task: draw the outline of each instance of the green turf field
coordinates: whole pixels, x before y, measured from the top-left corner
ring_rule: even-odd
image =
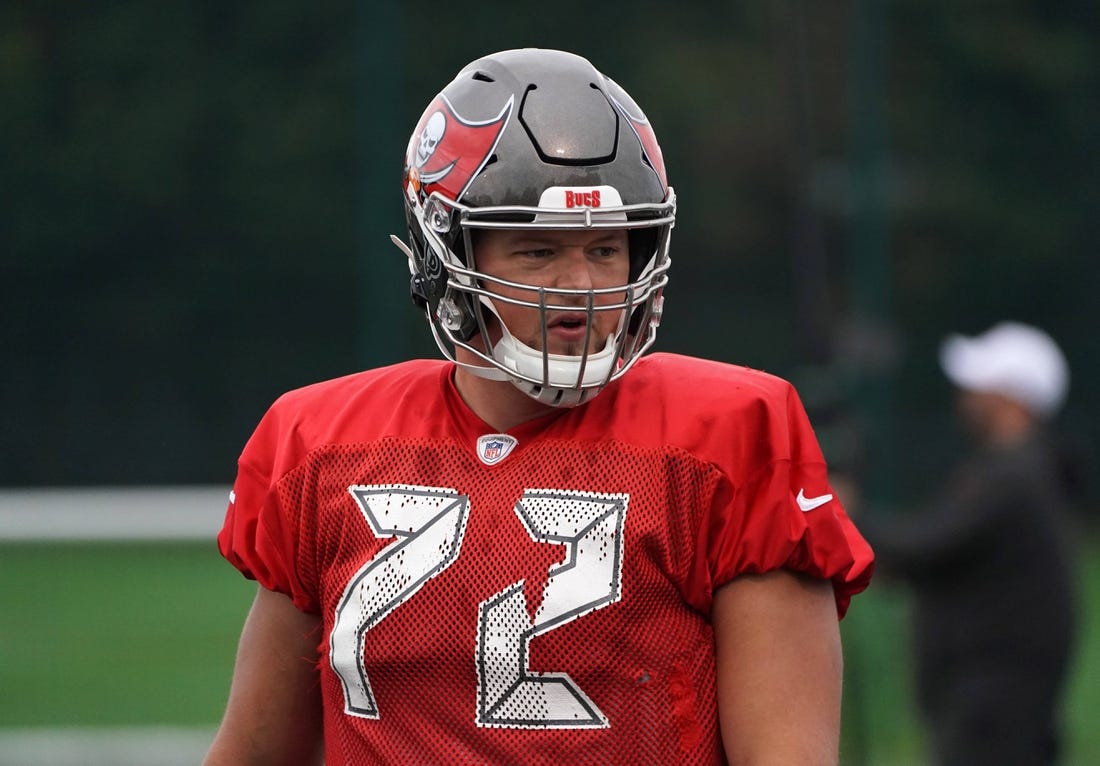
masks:
[[[221,560],[212,544],[6,544],[0,547],[0,687],[0,727],[159,724],[206,725],[217,722],[223,706],[240,627],[255,588]]]
[[[0,549],[0,728],[154,726],[214,727],[222,711],[239,629],[255,588],[220,559],[212,543],[109,543],[54,544],[6,543]],[[843,762],[847,764],[920,764],[921,733],[910,703],[905,631],[905,593],[877,583],[867,594],[857,597],[843,626],[847,669]],[[1091,547],[1084,566],[1086,621],[1067,707],[1070,741],[1069,766],[1100,764],[1100,586],[1100,547]]]

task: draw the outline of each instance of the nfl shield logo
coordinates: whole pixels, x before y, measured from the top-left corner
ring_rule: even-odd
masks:
[[[477,445],[478,458],[487,465],[493,465],[501,461],[511,452],[518,442],[515,438],[506,434],[490,434],[479,437]]]

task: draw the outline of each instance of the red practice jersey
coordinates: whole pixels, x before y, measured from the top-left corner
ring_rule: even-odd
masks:
[[[556,411],[499,435],[459,399],[447,361],[415,361],[321,383],[283,395],[266,414],[241,456],[234,493],[218,543],[224,556],[248,577],[290,596],[299,609],[322,616],[319,671],[325,710],[326,764],[724,764],[717,722],[714,643],[709,617],[714,590],[738,575],[786,568],[833,581],[840,616],[871,576],[872,554],[834,496],[816,439],[794,388],[779,378],[743,367],[654,353],[584,406]]]

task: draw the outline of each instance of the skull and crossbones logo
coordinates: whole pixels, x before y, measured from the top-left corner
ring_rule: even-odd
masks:
[[[446,128],[446,118],[442,110],[438,110],[430,116],[420,136],[416,152],[416,166],[419,170],[431,159],[444,135]]]

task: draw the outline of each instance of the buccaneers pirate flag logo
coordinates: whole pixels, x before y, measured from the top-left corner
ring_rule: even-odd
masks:
[[[425,112],[411,138],[406,157],[406,188],[411,184],[414,192],[419,192],[426,196],[438,190],[455,200],[461,199],[471,181],[487,163],[506,125],[514,103],[514,97],[509,98],[497,116],[480,122],[465,119],[458,115],[446,96],[439,94]]]

